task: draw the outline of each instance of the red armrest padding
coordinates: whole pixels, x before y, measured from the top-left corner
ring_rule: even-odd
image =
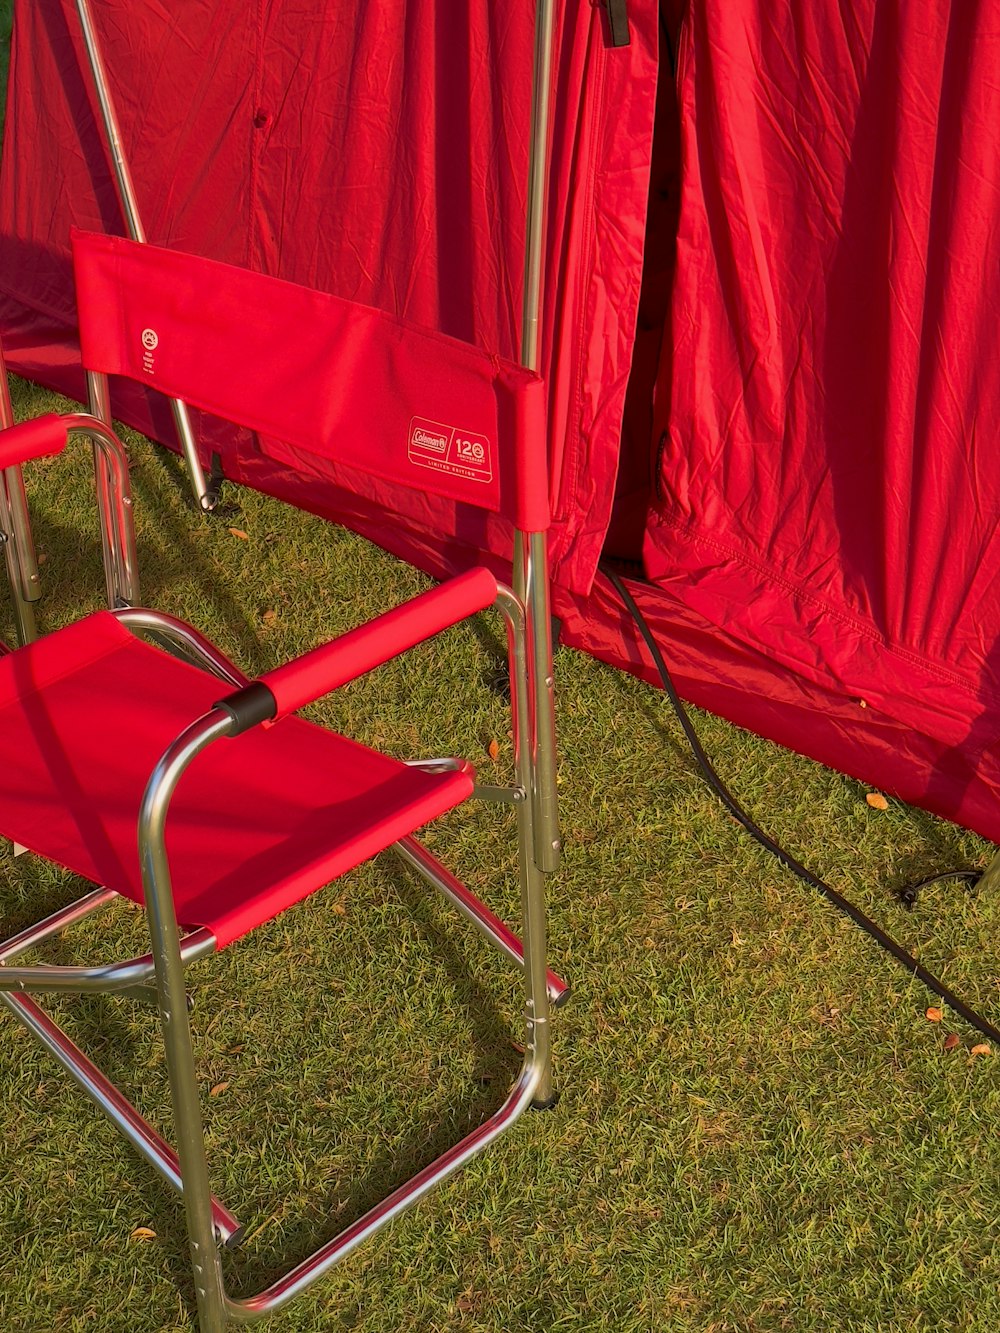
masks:
[[[488,570],[480,567],[458,576],[361,626],[259,677],[272,693],[277,705],[277,718],[290,713],[350,680],[357,678],[400,653],[470,615],[493,604],[497,595],[497,580]]]
[[[34,458],[56,455],[61,452],[67,443],[68,431],[63,418],[57,414],[47,414],[12,426],[0,431],[0,470],[19,465]]]

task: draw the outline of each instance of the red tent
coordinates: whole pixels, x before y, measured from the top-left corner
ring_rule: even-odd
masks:
[[[645,675],[635,637],[596,567],[603,554],[634,563],[635,591],[688,697],[780,742],[1000,839],[1000,764],[992,706],[1000,688],[1000,473],[991,454],[1000,403],[1000,370],[992,353],[1000,305],[1000,0],[940,6],[869,0],[628,0],[629,45],[612,46],[607,7],[597,3],[558,6],[542,355],[550,396],[555,594],[564,640]],[[170,7],[101,0],[95,13],[149,240],[263,270],[390,311],[512,357],[519,348],[533,7],[403,0],[253,5],[222,0]],[[17,0],[0,207],[0,327],[15,370],[80,396],[68,251],[69,225],[124,231],[71,0]],[[228,475],[344,523],[436,574],[466,564],[476,551],[502,564],[510,533],[451,502],[339,484],[319,461],[274,438],[227,434],[195,414],[199,437]],[[122,394],[118,414],[172,442],[168,412]]]

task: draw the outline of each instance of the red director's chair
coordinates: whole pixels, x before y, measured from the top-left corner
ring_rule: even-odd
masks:
[[[207,1333],[277,1310],[491,1141],[528,1106],[551,1103],[549,1009],[567,989],[546,967],[543,876],[554,801],[548,740],[535,725],[539,652],[523,601],[484,568],[475,568],[250,682],[196,631],[169,616],[138,608],[126,454],[108,426],[94,417],[52,415],[0,431],[0,469],[60,451],[72,432],[91,436],[101,457],[98,494],[111,607],[0,658],[0,833],[95,883],[84,899],[0,945],[0,1000],[32,1031],[184,1199],[201,1327]],[[524,1066],[499,1111],[332,1240],[253,1298],[235,1299],[225,1292],[219,1246],[236,1238],[241,1225],[210,1189],[184,981],[186,965],[232,943],[368,858],[390,847],[465,914],[523,972],[526,1012]],[[83,357],[92,379],[120,374],[395,486],[409,486],[508,515],[521,539],[543,533],[548,521],[542,382],[517,365],[347,301],[222,264],[103,236],[76,234],[74,255]],[[516,776],[509,788],[477,788],[474,769],[461,759],[401,762],[295,716],[296,710],[463,619],[496,605],[509,629]],[[177,1151],[171,1149],[31,997],[33,992],[125,992],[155,981],[169,1073]],[[520,939],[413,838],[414,831],[476,794],[515,804],[524,933]],[[152,946],[145,956],[90,967],[23,964],[19,956],[120,894],[145,905]]]

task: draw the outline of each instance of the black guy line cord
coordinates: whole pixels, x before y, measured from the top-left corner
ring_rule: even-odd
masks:
[[[847,916],[898,962],[910,974],[918,979],[968,1024],[1000,1046],[1000,1031],[952,992],[942,981],[929,971],[855,905],[807,868],[759,827],[732,795],[720,778],[699,740],[692,723],[676,691],[661,652],[639,608],[618,574],[602,562],[601,570],[609,579],[624,607],[635,623],[651,655],[666,694],[676,714],[699,767],[709,785],[724,806],[750,835],[785,866]],[[977,879],[977,872],[961,872],[930,876],[899,895],[906,904],[908,894],[913,894],[908,904],[912,906],[917,890],[941,879]]]

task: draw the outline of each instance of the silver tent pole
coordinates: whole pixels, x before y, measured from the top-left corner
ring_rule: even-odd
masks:
[[[93,23],[88,0],[75,0],[91,73],[98,100],[121,207],[129,236],[134,242],[145,243],[146,237],[139,212],[128,161],[122,145],[120,129],[103,59]],[[178,437],[187,466],[191,486],[200,509],[207,511],[214,507],[215,497],[209,497],[186,402],[175,399],[169,399]]]
[[[41,596],[41,588],[30,525],[21,467],[15,466],[3,471],[0,481],[0,526],[3,532],[4,555],[11,592],[18,640],[22,646],[37,638],[33,603]],[[15,424],[2,345],[0,345],[0,429],[5,429]]]
[[[557,808],[553,662],[547,533],[524,533],[519,530],[515,534],[513,587],[527,608],[534,691],[533,708],[536,758],[535,823],[535,859],[539,869],[548,872],[558,868],[561,844]],[[547,168],[554,9],[553,0],[538,0],[536,7],[532,115],[531,123],[523,307],[521,339],[521,362],[528,370],[539,370],[539,325],[546,211]]]

